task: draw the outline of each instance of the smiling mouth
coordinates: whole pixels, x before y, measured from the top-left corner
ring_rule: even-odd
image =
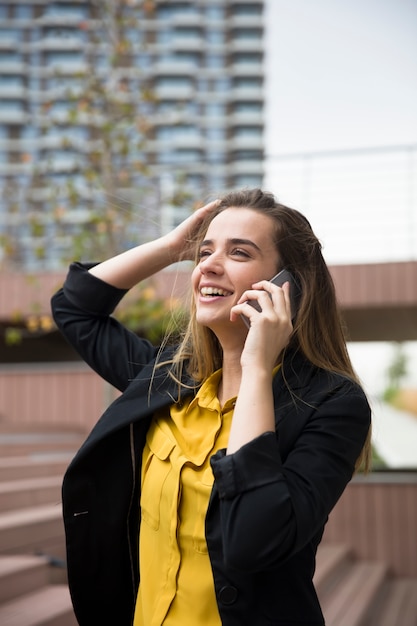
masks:
[[[232,292],[227,291],[219,288],[211,287],[202,287],[200,291],[201,295],[205,297],[212,297],[219,296],[224,297],[232,295]]]

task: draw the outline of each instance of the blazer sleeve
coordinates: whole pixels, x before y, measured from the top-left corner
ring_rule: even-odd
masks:
[[[51,304],[53,317],[60,331],[85,362],[102,377],[122,392],[139,373],[141,369],[155,357],[156,349],[151,343],[138,337],[110,315],[127,291],[110,285],[88,272],[90,265],[72,263],[62,289],[52,297]]]
[[[367,436],[370,425],[370,408],[362,389],[350,380],[342,379],[340,386],[321,394],[320,403],[301,403],[296,410],[287,415],[278,431],[263,434],[229,456],[224,449],[212,457],[211,462],[220,501],[221,527],[225,560],[232,567],[245,571],[259,571],[278,566],[303,548],[315,537],[320,537],[329,514],[353,475],[356,462]],[[293,428],[293,423],[301,419],[304,424],[284,456],[280,446],[280,431]]]

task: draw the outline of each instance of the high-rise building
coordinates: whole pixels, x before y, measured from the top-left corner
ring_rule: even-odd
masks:
[[[143,104],[140,95],[144,85],[152,95],[144,109],[150,123],[140,149],[142,162],[146,163],[146,184],[158,192],[153,199],[141,197],[141,210],[148,214],[147,228],[141,230],[143,237],[156,235],[159,229],[169,228],[184,217],[184,209],[171,207],[170,196],[180,188],[195,199],[205,199],[230,188],[261,186],[263,178],[264,116],[263,70],[264,44],[263,0],[151,0],[143,2],[112,0],[140,17],[125,33],[130,45],[129,61],[118,68],[117,89],[125,80],[127,100],[137,97],[138,111]],[[22,266],[55,267],[62,251],[67,247],[78,220],[84,220],[93,193],[84,190],[66,209],[63,218],[56,209],[41,221],[42,212],[58,198],[49,191],[51,186],[70,182],[74,189],[82,189],[85,181],[86,154],[102,153],[99,128],[81,116],[71,118],[73,102],[67,95],[83,88],[79,78],[88,66],[100,77],[109,73],[109,55],[105,53],[111,42],[100,24],[106,2],[91,0],[14,0],[0,3],[0,236],[4,242],[20,240],[21,250],[15,257]],[[142,170],[137,177],[129,177],[129,185],[142,184],[145,176]],[[67,228],[58,232],[50,216],[55,214]],[[135,205],[135,194],[126,188],[121,195]],[[137,158],[137,150],[129,153],[129,160]]]

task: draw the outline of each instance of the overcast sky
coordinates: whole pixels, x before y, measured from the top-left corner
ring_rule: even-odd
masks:
[[[271,155],[293,152],[417,143],[417,0],[266,0],[267,74],[267,153]]]
[[[280,200],[306,213],[324,246],[325,256],[329,263],[379,262],[417,258],[417,0],[266,0],[266,166],[265,187],[275,193]],[[338,151],[416,145],[414,152],[404,149],[321,158],[308,161],[282,160],[282,155],[328,151]]]

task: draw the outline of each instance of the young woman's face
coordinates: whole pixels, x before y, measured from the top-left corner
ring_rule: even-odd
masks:
[[[245,291],[258,281],[272,278],[279,270],[279,256],[274,243],[275,223],[272,218],[257,211],[247,208],[230,207],[219,214],[212,220],[200,248],[200,260],[192,274],[192,284],[196,307],[197,321],[215,331],[225,326],[231,329],[230,311]]]

